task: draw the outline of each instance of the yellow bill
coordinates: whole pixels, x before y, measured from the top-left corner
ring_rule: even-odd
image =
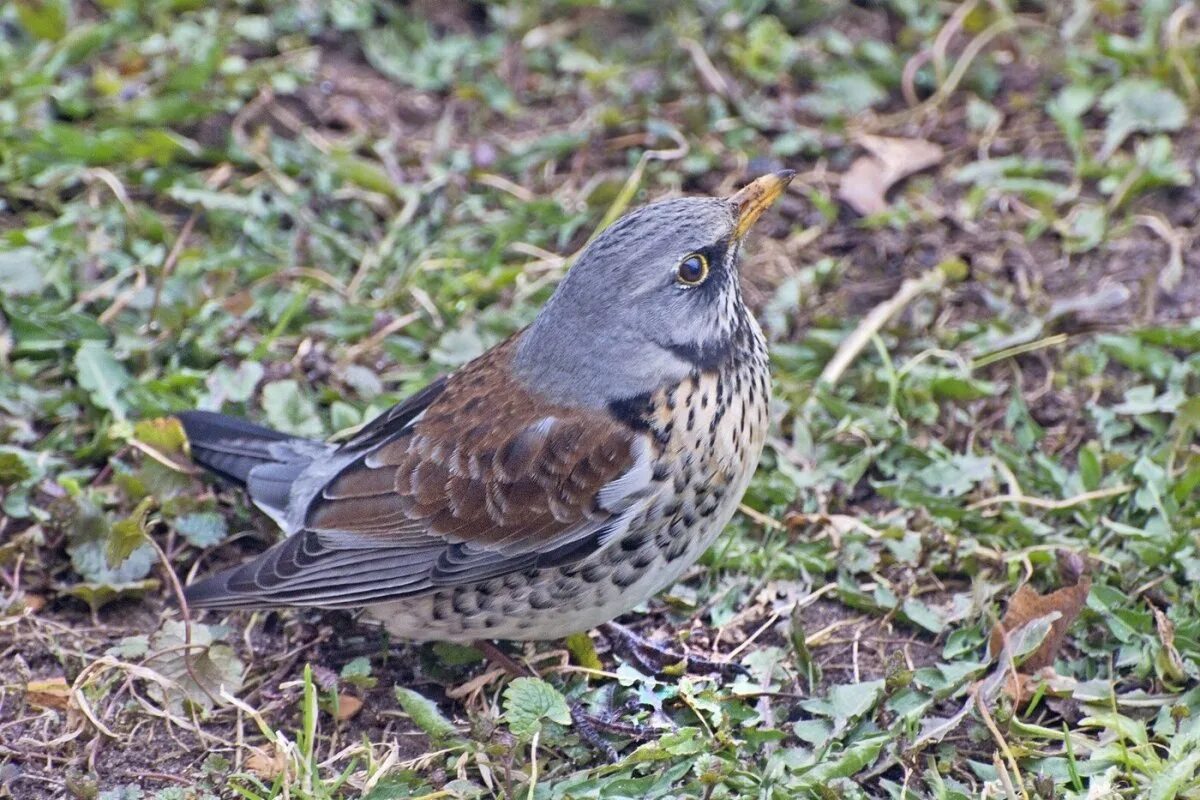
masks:
[[[729,198],[737,209],[738,219],[734,233],[734,237],[741,240],[759,218],[782,194],[796,174],[794,170],[782,170],[775,173],[765,175],[752,182]]]

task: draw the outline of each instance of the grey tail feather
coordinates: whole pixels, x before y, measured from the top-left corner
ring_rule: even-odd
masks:
[[[218,475],[246,489],[252,501],[286,529],[286,516],[293,485],[311,463],[313,454],[327,448],[321,443],[292,436],[236,418],[205,411],[187,411],[176,414],[187,434],[193,460]]]
[[[184,588],[184,595],[189,609],[222,608],[234,608],[238,606],[241,599],[236,595],[230,593],[228,587],[228,580],[233,570],[226,570],[191,584]]]
[[[280,432],[239,419],[213,412],[193,410],[175,414],[183,426],[188,439],[193,459],[209,470],[241,486],[245,486],[254,467],[278,461],[270,451],[270,444],[294,438]]]
[[[293,464],[281,462],[278,443],[302,441],[283,433],[236,418],[208,411],[193,410],[176,413],[187,436],[193,460],[213,473],[248,490],[252,500],[274,516],[285,509],[291,482],[307,462]],[[242,567],[233,567],[185,587],[184,594],[189,607],[196,609],[214,608],[225,609],[261,607],[263,603],[253,595],[231,589],[230,582]],[[289,472],[292,478],[275,487],[273,480],[264,492],[257,477],[264,472]]]
[[[257,609],[283,607],[286,603],[272,602],[268,597],[233,586],[240,574],[244,574],[246,568],[251,566],[256,562],[252,561],[245,565],[232,567],[188,585],[184,587],[184,596],[190,610],[216,609],[220,610]]]

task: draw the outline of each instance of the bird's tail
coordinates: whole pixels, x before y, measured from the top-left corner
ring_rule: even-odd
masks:
[[[184,411],[175,415],[181,422],[188,439],[193,460],[209,470],[245,488],[251,500],[279,523],[286,533],[291,533],[287,510],[295,499],[293,488],[315,458],[326,456],[334,447],[328,444],[292,436],[236,418],[205,411]]]
[[[295,504],[303,508],[305,492],[297,488],[297,482],[316,458],[325,457],[334,447],[328,444],[292,436],[236,418],[212,412],[195,410],[177,413],[188,439],[193,460],[210,471],[244,488],[252,501],[275,520],[286,533],[292,533],[293,521],[289,519],[289,508]],[[186,587],[185,595],[192,608],[214,608],[263,607],[264,601],[245,578],[255,573],[254,563],[217,574]],[[287,544],[285,540],[275,550]]]
[[[272,452],[271,444],[292,438],[283,433],[236,418],[213,412],[194,410],[175,414],[181,423],[187,436],[193,460],[207,469],[244,488],[249,480],[251,470],[260,465],[276,462],[278,458]]]

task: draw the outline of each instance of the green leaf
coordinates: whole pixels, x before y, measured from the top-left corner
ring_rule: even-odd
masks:
[[[1080,481],[1085,490],[1093,491],[1099,488],[1103,475],[1103,468],[1096,450],[1090,447],[1086,447],[1079,450],[1078,459]]]
[[[143,658],[149,651],[149,637],[145,633],[124,637],[106,651],[106,654],[126,661]]]
[[[909,598],[903,601],[901,608],[903,616],[909,621],[935,634],[939,634],[946,628],[946,621],[944,617],[944,611],[935,610],[926,604],[915,598]]]
[[[395,697],[403,710],[419,728],[436,741],[459,737],[459,732],[455,727],[441,712],[436,704],[413,690],[397,685],[394,689]]]
[[[205,382],[209,392],[209,407],[220,407],[224,402],[243,403],[250,399],[265,371],[261,364],[255,361],[242,361],[235,369],[221,363],[214,369]]]
[[[190,545],[199,548],[212,547],[224,539],[228,532],[226,521],[221,515],[213,512],[196,512],[183,515],[174,520],[174,526]]]
[[[69,10],[69,3],[65,0],[19,0],[16,4],[17,16],[22,26],[33,36],[40,39],[56,41],[61,40],[67,33]]]
[[[479,650],[467,645],[450,642],[434,642],[431,648],[434,654],[441,665],[452,667],[479,663],[483,661],[484,657]]]
[[[165,455],[170,455],[182,452],[186,439],[186,435],[180,422],[174,416],[138,421],[134,427],[134,437],[145,444]]]
[[[511,731],[519,737],[528,739],[541,729],[543,720],[548,720],[564,726],[571,724],[571,715],[570,710],[563,696],[550,684],[538,678],[521,677],[514,680],[506,689],[504,693],[505,718]]]
[[[151,657],[156,670],[172,681],[167,687],[152,683],[149,690],[156,699],[166,702],[175,713],[184,713],[188,704],[204,709],[210,709],[219,703],[219,692],[223,688],[233,695],[242,689],[245,667],[232,648],[220,641],[225,635],[224,629],[197,623],[191,623],[190,645],[187,641],[187,631],[183,622],[168,620],[149,639]]]
[[[9,296],[33,295],[41,291],[45,284],[45,269],[38,259],[38,251],[33,248],[25,247],[0,252],[0,285]]]
[[[136,582],[148,576],[155,559],[155,553],[148,543],[137,546],[117,567],[110,567],[107,556],[112,525],[108,517],[89,500],[81,497],[69,512],[70,520],[67,532],[68,548],[73,568],[89,583],[114,586]]]
[[[324,435],[324,428],[314,403],[301,389],[300,385],[294,380],[282,380],[266,384],[262,391],[262,402],[269,423],[278,430],[298,436],[309,438],[318,438]]]
[[[818,116],[829,118],[854,115],[870,108],[886,99],[887,94],[869,75],[861,71],[843,73],[820,79],[818,83],[818,91],[801,98],[798,105]]]
[[[23,307],[11,302],[4,302],[3,307],[8,320],[15,346],[14,350],[19,353],[56,351],[76,342],[92,340],[106,343],[109,332],[92,317],[68,312],[56,313],[40,307]],[[6,295],[0,291],[0,301],[5,300]]]
[[[1171,90],[1153,80],[1138,78],[1121,80],[1100,98],[1100,107],[1108,112],[1104,143],[1099,154],[1101,160],[1111,157],[1129,135],[1136,132],[1176,131],[1182,129],[1188,118],[1187,108],[1183,101]]]
[[[1144,722],[1126,716],[1115,711],[1104,711],[1082,719],[1078,723],[1079,727],[1098,727],[1115,734],[1118,741],[1125,741],[1139,747],[1146,747],[1149,743],[1148,733]]]
[[[873,763],[884,745],[893,740],[889,734],[880,734],[852,742],[843,750],[818,764],[809,772],[803,776],[802,786],[809,787],[822,786],[836,778],[848,778],[860,772]],[[839,792],[832,796],[841,797]]]
[[[777,17],[769,14],[761,14],[754,17],[746,28],[744,36],[734,40],[727,48],[732,63],[761,84],[772,84],[778,81],[780,74],[786,73],[798,54],[799,46],[786,30]]]
[[[1181,759],[1171,761],[1164,770],[1156,775],[1150,785],[1146,800],[1173,800],[1178,797],[1183,790],[1190,787],[1189,796],[1193,793],[1196,787],[1195,779],[1197,771],[1200,767],[1200,751],[1193,751]]]
[[[341,431],[351,429],[363,423],[362,414],[354,407],[343,401],[337,400],[330,405],[330,414],[331,426],[334,431]]]
[[[117,583],[84,582],[71,585],[62,593],[83,600],[94,612],[118,599],[136,599],[159,589],[160,584],[157,579],[147,578],[142,580]]]
[[[807,639],[803,623],[803,610],[797,604],[793,609],[790,617],[789,638],[797,670],[805,677],[809,692],[814,692],[821,679],[821,669],[819,664],[813,657],[807,643]]]
[[[127,371],[115,358],[104,343],[89,340],[81,344],[74,357],[74,364],[79,385],[88,392],[93,404],[98,407],[110,411],[120,420],[126,419],[126,406],[120,397],[121,391],[130,384],[131,378]]]
[[[597,654],[591,637],[584,633],[575,633],[567,637],[566,646],[576,664],[587,669],[602,670],[602,664]]]
[[[1060,612],[1054,611],[1032,620],[1009,634],[1008,643],[1004,646],[1013,661],[1019,664],[1039,648],[1050,632],[1054,621],[1062,616]],[[1001,658],[1001,664],[1007,659]]]
[[[32,471],[20,454],[9,450],[0,450],[0,486],[11,486],[26,480],[32,476]]]
[[[187,152],[198,153],[199,149],[195,143],[170,130],[113,126],[100,130],[63,123],[52,123],[41,129],[31,144],[32,149],[44,157],[67,162],[79,162],[95,166],[127,163],[131,161],[151,160],[160,165],[166,165]]]
[[[108,539],[108,545],[106,554],[108,567],[115,569],[124,561],[140,546],[146,546],[148,536],[147,519],[155,501],[152,497],[145,497],[138,505],[128,518],[113,524]]]
[[[929,379],[928,384],[930,390],[935,399],[942,400],[969,401],[992,396],[997,392],[997,385],[992,382],[972,377],[940,373]]]
[[[1107,232],[1108,216],[1106,209],[1101,205],[1086,202],[1075,205],[1064,218],[1055,222],[1054,227],[1063,239],[1065,251],[1071,253],[1083,253],[1094,249],[1102,243]]]
[[[342,668],[340,675],[341,679],[358,688],[366,690],[373,688],[378,682],[376,678],[371,675],[372,669],[370,660],[364,656],[360,656],[353,659]]]
[[[881,679],[872,681],[850,684],[839,684],[832,687],[825,698],[808,700],[801,703],[803,708],[813,714],[830,718],[833,722],[833,735],[838,735],[865,714],[872,710],[884,695],[885,681]]]
[[[941,461],[934,461],[917,472],[916,476],[932,490],[947,496],[957,497],[966,493],[979,483],[991,479],[994,474],[994,466],[991,458],[969,454],[958,454]]]

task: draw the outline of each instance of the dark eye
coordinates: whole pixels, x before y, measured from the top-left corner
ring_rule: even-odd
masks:
[[[689,255],[682,260],[677,270],[677,282],[685,286],[696,286],[700,284],[708,277],[709,267],[707,259],[699,253]]]

